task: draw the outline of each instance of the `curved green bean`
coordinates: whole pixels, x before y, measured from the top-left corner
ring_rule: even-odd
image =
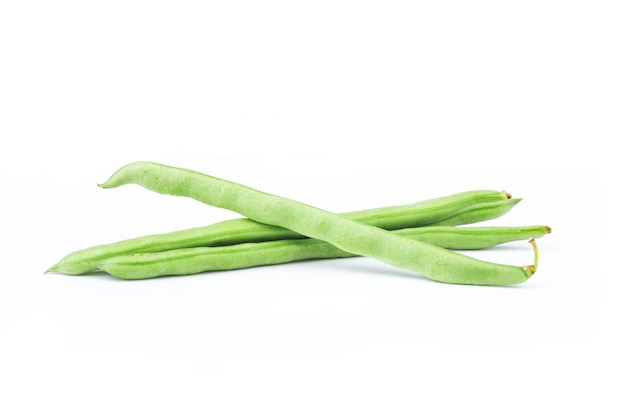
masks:
[[[177,249],[153,253],[134,253],[106,259],[96,262],[95,267],[119,278],[128,279],[144,279],[162,276],[186,275],[210,271],[232,270],[264,265],[272,265],[301,260],[351,257],[356,255],[345,252],[326,242],[316,239],[292,239],[286,240],[252,243],[245,243],[227,246]],[[394,230],[392,233],[451,249],[483,249],[511,241],[540,238],[551,231],[547,226],[509,227],[474,227],[427,226],[423,227]]]
[[[523,283],[536,271],[536,255],[534,265],[520,267],[483,261],[423,242],[397,235],[377,227],[355,221],[304,203],[260,191],[243,185],[190,170],[149,162],[136,162],[124,166],[112,175],[107,182],[99,185],[103,188],[112,188],[127,184],[137,184],[145,188],[159,193],[192,198],[209,205],[231,210],[258,222],[287,228],[305,236],[325,241],[351,254],[372,257],[397,267],[414,271],[430,279],[446,283],[480,285],[509,285]]]
[[[210,225],[167,233],[150,235],[91,247],[70,253],[53,266],[46,272],[58,272],[70,275],[80,275],[96,269],[95,262],[108,258],[132,253],[153,252],[203,246],[219,246],[277,240],[303,238],[303,236],[285,228],[259,223],[249,219],[242,218],[223,221]],[[339,215],[361,222],[391,230],[414,227],[430,224],[439,224],[444,220],[446,225],[470,224],[499,217],[513,208],[521,199],[512,197],[504,191],[474,190],[409,204],[343,213]]]

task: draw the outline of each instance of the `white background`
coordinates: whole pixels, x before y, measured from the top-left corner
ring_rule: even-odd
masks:
[[[625,13],[619,1],[435,2],[318,1],[314,2],[8,1],[0,4],[0,184],[2,191],[2,273],[0,277],[0,414],[8,416],[251,415],[483,415],[624,415],[624,278],[621,246],[610,242],[620,236],[623,153],[613,147],[625,138]],[[108,191],[95,187],[122,165],[137,160],[149,160],[198,170],[338,212],[407,203],[472,189],[504,189],[525,200],[504,217],[489,223],[503,225],[549,224],[555,232],[539,240],[540,268],[526,284],[510,288],[468,287],[439,284],[370,259],[325,260],[186,277],[127,282],[98,273],[86,276],[43,275],[43,271],[69,252],[95,244],[207,224],[237,215],[189,200],[153,194],[134,185]],[[530,245],[522,242],[475,254],[483,259],[522,265],[532,261]]]

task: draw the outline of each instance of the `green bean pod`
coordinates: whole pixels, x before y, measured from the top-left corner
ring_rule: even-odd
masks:
[[[190,170],[149,162],[136,162],[124,166],[112,175],[107,182],[99,185],[103,188],[112,188],[127,184],[136,184],[158,193],[192,198],[209,205],[231,210],[258,222],[282,227],[312,238],[325,241],[351,254],[371,257],[400,268],[411,270],[427,278],[444,283],[480,285],[509,285],[523,283],[535,272],[537,265],[537,254],[535,245],[535,261],[533,265],[520,267],[483,261],[433,245],[397,235],[383,229],[355,221],[304,203],[260,191],[243,185]]]
[[[53,266],[46,272],[58,272],[70,275],[78,275],[87,273],[96,269],[95,263],[108,258],[133,253],[157,252],[176,249],[206,246],[220,246],[278,240],[304,238],[304,236],[285,228],[263,224],[244,218],[219,222],[207,226],[192,228],[168,233],[149,235],[91,247],[70,253]],[[415,227],[430,224],[439,224],[444,220],[446,225],[470,224],[499,217],[513,208],[521,199],[512,197],[504,191],[474,190],[410,204],[348,212],[340,215],[354,220],[390,230]]]
[[[153,253],[136,253],[105,259],[95,263],[95,267],[119,278],[128,279],[144,279],[162,276],[186,275],[210,271],[231,270],[266,265],[273,265],[302,260],[313,259],[343,258],[355,256],[319,239],[297,239],[252,243],[246,243],[227,246],[187,248]],[[476,227],[427,226],[423,227],[396,230],[392,233],[451,249],[482,249],[513,241],[539,238],[550,232],[550,228],[546,226],[508,227]]]

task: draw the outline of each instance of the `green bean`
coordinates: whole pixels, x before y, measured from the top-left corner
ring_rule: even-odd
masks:
[[[308,259],[342,258],[355,256],[319,239],[292,239],[255,243],[246,243],[227,246],[187,248],[153,253],[136,253],[105,259],[95,263],[95,267],[119,278],[128,279],[142,279],[172,275],[188,275],[202,272],[239,269],[256,266],[277,264]],[[481,249],[512,241],[539,238],[550,232],[550,228],[546,226],[512,227],[476,227],[427,226],[423,227],[394,230],[392,233],[451,249]]]
[[[303,238],[303,236],[283,228],[259,223],[249,219],[242,218],[223,221],[211,225],[155,235],[150,235],[87,248],[70,253],[53,266],[46,272],[58,272],[71,275],[80,275],[96,269],[95,262],[108,258],[132,253],[151,252],[203,246],[218,246],[288,239]],[[474,190],[409,204],[342,213],[343,217],[391,230],[413,227],[445,221],[447,225],[469,224],[494,218],[503,215],[519,202],[520,198],[514,199],[506,191]]]
[[[287,228],[305,236],[325,241],[351,254],[371,257],[400,268],[411,270],[433,280],[446,283],[480,285],[509,285],[523,283],[535,272],[537,265],[537,252],[535,241],[531,240],[536,255],[533,265],[520,267],[483,261],[433,245],[397,235],[383,229],[358,222],[301,202],[263,192],[243,185],[190,170],[149,162],[136,162],[127,165],[115,172],[101,187],[112,188],[127,184],[135,184],[159,193],[192,198],[209,205],[231,210],[258,222]]]

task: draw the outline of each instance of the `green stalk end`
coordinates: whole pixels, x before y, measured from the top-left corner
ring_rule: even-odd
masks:
[[[535,240],[534,238],[529,240],[529,243],[532,245],[534,254],[534,260],[533,265],[525,266],[522,268],[531,276],[535,273],[538,268],[538,248]]]

